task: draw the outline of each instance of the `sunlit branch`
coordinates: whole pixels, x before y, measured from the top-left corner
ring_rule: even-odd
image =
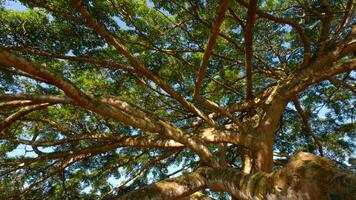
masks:
[[[205,194],[201,192],[196,192],[186,197],[180,199],[183,200],[213,200],[212,198]]]
[[[51,84],[48,81],[39,77],[35,76],[32,75],[20,70],[15,70],[11,69],[7,66],[1,66],[0,64],[0,71],[3,71],[9,73],[13,75],[17,75],[29,78],[35,80],[49,84]]]
[[[38,104],[38,102],[34,102],[29,100],[13,100],[15,101],[0,102],[0,107],[21,107],[31,105]]]
[[[193,172],[193,173],[186,175],[161,181],[158,182],[126,194],[118,198],[120,200],[143,199],[141,200],[156,199],[174,199],[183,197],[188,196],[207,187],[205,180],[206,179],[197,172]],[[142,194],[146,194],[143,197]]]

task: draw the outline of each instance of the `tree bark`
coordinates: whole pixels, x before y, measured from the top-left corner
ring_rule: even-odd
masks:
[[[337,167],[335,163],[327,158],[316,156],[310,153],[303,152],[299,152],[281,169],[275,172],[270,173],[260,172],[249,174],[244,173],[239,170],[231,168],[212,168],[208,167],[200,168],[196,171],[190,174],[167,180],[160,181],[135,191],[130,192],[119,198],[120,200],[127,199],[149,199],[153,200],[174,199],[180,199],[190,195],[200,190],[208,188],[216,192],[228,192],[235,198],[246,200],[262,199],[271,200],[284,200],[311,199],[330,200],[334,199],[351,200],[356,196],[356,174],[352,172],[348,172]]]

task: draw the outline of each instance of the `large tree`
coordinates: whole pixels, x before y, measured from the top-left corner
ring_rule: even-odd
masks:
[[[0,6],[0,199],[208,199],[212,198],[229,199],[353,199],[356,195],[356,174],[345,164],[355,151],[355,99],[356,37],[354,0],[173,0],[26,0],[20,1],[27,9],[21,11],[9,9],[7,1],[1,0]]]

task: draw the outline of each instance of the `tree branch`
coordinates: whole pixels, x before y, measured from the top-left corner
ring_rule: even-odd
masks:
[[[307,134],[313,138],[314,142],[316,145],[318,147],[320,156],[323,156],[323,149],[322,145],[310,126],[308,121],[309,121],[308,117],[304,112],[297,97],[293,99],[293,101],[294,105],[298,113],[302,119],[303,125],[304,125],[304,129],[307,133]]]
[[[255,15],[257,7],[257,0],[250,0],[249,3],[247,15],[247,22],[244,36],[245,40],[245,58],[246,76],[246,80],[247,84],[246,89],[246,99],[247,101],[251,101],[253,97],[252,87],[252,75],[253,65],[252,61],[253,55],[253,30],[255,22]]]
[[[213,199],[209,197],[210,196],[204,194],[201,192],[196,192],[186,197],[180,199],[183,200],[213,200]]]
[[[209,168],[207,167],[201,168],[190,174],[171,179],[164,180],[134,191],[128,193],[119,198],[120,200],[131,199],[155,199],[153,200],[178,199],[190,195],[202,189],[208,188],[216,192],[228,192],[234,197],[240,199],[263,199],[267,198],[276,199],[329,199],[332,194],[338,194],[351,199],[354,193],[353,189],[347,186],[347,185],[356,183],[356,178],[355,174],[348,174],[344,171],[336,167],[335,163],[328,159],[304,152],[299,152],[281,169],[273,173],[268,173],[258,172],[251,174],[246,174],[237,169],[227,168]],[[339,179],[336,184],[337,176]],[[148,194],[143,197],[142,194]],[[332,185],[329,181],[333,181]]]
[[[88,63],[99,66],[105,68],[117,70],[121,70],[126,71],[132,73],[136,73],[135,69],[129,66],[126,66],[113,63],[112,62],[92,59],[88,57],[74,56],[70,56],[52,53],[53,52],[47,52],[35,49],[28,48],[22,47],[4,47],[4,49],[11,50],[31,55],[37,55],[43,57],[61,59],[70,60],[68,61],[83,62]]]
[[[89,96],[85,94],[81,91],[67,79],[62,76],[55,73],[35,63],[30,62],[26,60],[16,56],[9,52],[5,50],[0,50],[0,63],[5,65],[14,67],[32,75],[39,77],[46,80],[52,84],[63,90],[67,96],[74,100],[76,104],[84,108],[105,116],[109,116],[126,124],[154,132],[159,132],[160,128],[154,125],[152,121],[146,121],[142,119],[132,116],[124,112],[117,109],[113,106],[102,103],[95,98]]]
[[[134,191],[135,192],[130,192],[117,199],[120,200],[130,200],[134,199],[151,200],[155,199],[160,200],[164,200],[175,199],[193,194],[198,191],[206,188],[205,178],[198,173],[194,171],[193,173],[175,178],[164,180],[147,186]]]
[[[259,17],[268,19],[273,21],[277,23],[286,24],[287,24],[293,27],[297,32],[299,34],[303,44],[304,51],[304,55],[303,62],[302,66],[305,66],[309,64],[311,57],[311,53],[310,42],[306,34],[301,26],[296,22],[290,19],[283,18],[274,16],[264,12],[260,10],[256,10],[256,12]],[[248,3],[247,3],[243,0],[236,0],[238,3],[246,7],[248,7]]]
[[[116,38],[97,22],[83,6],[81,6],[80,2],[75,0],[70,0],[70,2],[85,18],[85,24],[90,27],[94,30],[101,36],[108,41],[108,43],[112,45],[130,61],[137,70],[139,72],[165,90],[169,95],[180,103],[184,107],[189,111],[207,120],[208,119],[205,114],[188,101],[182,96],[178,94],[166,83],[161,79],[155,76],[152,72],[145,68],[145,66],[120,43]]]
[[[348,2],[346,8],[347,11],[344,16],[343,19],[338,28],[335,32],[334,36],[332,40],[333,44],[337,39],[337,38],[340,34],[345,28],[351,20],[354,12],[354,5],[353,0],[348,0]]]
[[[102,115],[107,116],[108,114],[102,110],[96,110],[100,104],[113,106],[113,109],[109,112],[116,112],[116,114],[123,113],[130,117],[134,119],[132,120],[138,120],[142,123],[149,123],[154,128],[152,132],[157,132],[162,134],[169,138],[174,140],[190,148],[199,154],[203,160],[208,163],[213,165],[217,164],[212,155],[210,151],[205,146],[204,142],[199,139],[195,137],[191,137],[185,134],[179,129],[160,119],[156,118],[152,115],[154,119],[148,118],[148,114],[142,111],[138,108],[134,108],[129,104],[117,98],[103,97],[101,98],[96,98],[95,102],[98,105],[94,109],[89,107],[80,105],[82,107],[87,108]],[[70,99],[65,97],[57,96],[39,96],[17,95],[5,95],[0,97],[0,99],[24,99],[45,100],[47,99],[56,102],[60,101],[64,102],[71,103]],[[144,127],[143,130],[151,131],[146,127],[141,125],[136,128]],[[134,121],[127,125],[133,125],[139,122],[136,121]],[[87,98],[95,98],[89,96]],[[119,120],[118,118],[112,118]],[[72,102],[76,104],[78,103]]]
[[[345,88],[350,89],[355,95],[356,93],[356,85],[351,83],[349,84],[344,82],[344,81],[336,79],[337,78],[332,78],[328,79],[331,83],[335,85],[339,85]]]
[[[195,83],[194,97],[200,95],[201,88],[203,77],[204,77],[208,61],[211,55],[216,42],[217,37],[219,33],[221,24],[223,23],[225,13],[228,8],[229,1],[227,0],[220,0],[219,5],[219,7],[217,11],[217,15],[215,21],[215,22],[211,30],[211,34],[209,37],[206,49],[205,50],[202,61],[201,61],[198,74]]]
[[[321,6],[322,4],[322,10],[325,12],[322,12],[322,20],[321,18],[322,24],[322,28],[321,33],[319,38],[319,42],[318,51],[317,55],[322,55],[322,54],[324,51],[328,41],[329,32],[331,27],[332,16],[333,12],[331,7],[328,1],[330,0],[320,0]]]
[[[12,114],[6,118],[4,120],[0,121],[0,132],[11,125],[11,124],[17,120],[18,120],[23,117],[27,114],[34,111],[42,109],[50,105],[49,103],[43,103],[37,105],[27,106],[22,108],[18,111]]]
[[[347,61],[343,61],[343,63],[335,63],[340,59],[351,53],[356,51],[356,40],[352,40],[350,41],[346,41],[338,46],[334,50],[330,51],[317,59],[304,69],[299,70],[289,77],[289,81],[287,81],[283,88],[285,92],[283,98],[292,98],[305,89],[309,86],[324,80],[326,80],[333,76],[344,72],[348,72],[356,69],[356,59],[354,58]]]

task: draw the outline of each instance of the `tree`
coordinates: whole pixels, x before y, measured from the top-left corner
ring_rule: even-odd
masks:
[[[0,1],[0,45],[0,140],[0,197],[14,199],[207,199],[212,197],[225,199],[289,199],[353,199],[356,195],[356,174],[345,164],[355,150],[355,72],[356,32],[353,0],[328,1],[227,0],[205,1],[199,0],[153,1],[137,0],[81,0],[23,0],[26,10],[17,12],[6,7],[7,1]],[[26,154],[13,153],[24,147]]]

